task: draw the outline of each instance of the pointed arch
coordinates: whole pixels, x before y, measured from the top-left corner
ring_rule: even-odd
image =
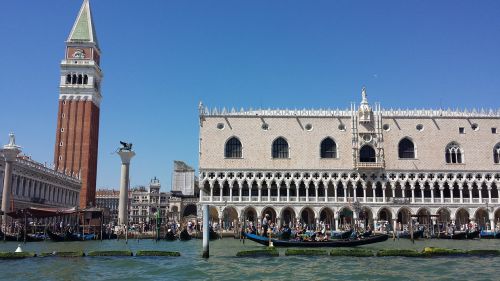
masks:
[[[415,146],[413,142],[409,137],[404,137],[406,138],[401,139],[398,145],[398,155],[400,159],[416,159]]]
[[[227,158],[242,158],[242,145],[239,139],[238,138],[233,136],[226,141],[225,148],[224,157]]]
[[[445,153],[445,157],[446,163],[451,164],[459,164],[463,163],[464,159],[463,155],[463,151],[459,144],[456,142],[451,142],[446,146]]]
[[[289,158],[289,147],[288,143],[286,139],[282,137],[279,137],[273,141],[272,146],[272,158],[277,158],[284,159]]]
[[[494,163],[496,164],[500,164],[500,143],[496,144],[493,151],[493,155]]]
[[[337,158],[337,145],[335,141],[332,138],[328,137],[327,137],[321,142],[320,147],[320,157],[323,158]]]
[[[359,158],[360,162],[366,162],[375,163],[376,161],[376,154],[375,150],[372,146],[368,145],[365,145],[361,147],[359,154]]]

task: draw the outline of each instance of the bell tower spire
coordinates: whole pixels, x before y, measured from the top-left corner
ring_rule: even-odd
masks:
[[[100,84],[103,76],[100,66],[100,51],[93,20],[89,0],[84,0],[66,42],[65,56],[60,65],[61,72],[60,81],[59,106],[54,157],[54,163],[57,170],[72,175],[80,174],[82,183],[79,207],[84,208],[95,203],[99,125],[100,105],[102,97]]]

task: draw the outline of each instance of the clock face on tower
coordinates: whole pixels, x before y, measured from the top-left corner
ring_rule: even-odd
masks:
[[[85,53],[83,49],[76,49],[72,56],[74,57],[72,58],[80,59],[84,59],[85,57]]]

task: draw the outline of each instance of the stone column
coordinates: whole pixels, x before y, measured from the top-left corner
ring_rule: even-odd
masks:
[[[233,200],[233,190],[234,182],[230,182],[229,185],[229,201],[232,202]]]
[[[463,186],[461,186],[460,188],[459,186],[460,201],[460,203],[464,204],[463,203]]]
[[[326,185],[324,188],[325,198],[325,202],[328,202],[328,188]]]
[[[305,187],[306,193],[306,202],[309,202],[309,184]]]
[[[471,187],[473,186],[469,187],[469,203],[473,203],[473,194],[472,196],[473,187]]]
[[[337,211],[334,215],[335,225],[335,230],[338,230],[339,226],[339,215]]]
[[[453,184],[450,188],[450,199],[451,203],[454,203],[454,193],[453,195],[454,191],[454,187]]]
[[[278,183],[277,186],[277,202],[280,202],[281,192],[280,193],[281,185],[281,181],[278,186]]]
[[[135,156],[135,152],[128,150],[123,149],[118,152],[122,162],[121,169],[120,193],[119,201],[119,205],[118,224],[121,225],[128,225],[128,199],[129,177],[129,172],[130,160]]]
[[[289,202],[290,202],[290,183],[286,183],[287,195],[286,194],[287,198],[286,201]]]
[[[411,190],[411,195],[412,197],[411,202],[414,203],[415,203],[415,185],[413,184],[410,186]]]
[[[16,159],[18,154],[21,152],[20,147],[15,144],[15,137],[13,133],[9,133],[9,144],[3,146],[3,148],[1,151],[5,160],[4,177],[3,182],[2,203],[1,210],[3,211],[2,224],[4,229],[4,233],[6,232],[7,222],[7,214],[10,210],[11,195],[12,181],[12,166]]]
[[[210,187],[210,202],[213,202],[213,194],[214,182],[211,182],[209,183]]]
[[[344,203],[348,202],[347,201],[347,187],[344,183],[343,190],[344,188]]]
[[[258,187],[258,202],[261,202],[262,200],[262,183],[258,182],[257,189]]]
[[[268,192],[268,196],[266,197],[268,197],[267,201],[270,202],[271,202],[271,183],[267,183]]]
[[[491,189],[491,184],[489,184],[487,188],[489,189],[487,189],[488,191],[488,200],[489,204],[492,204],[492,200]]]
[[[337,189],[338,185],[335,181],[333,184],[334,188],[334,202],[336,203],[338,202],[338,198]]]
[[[382,186],[383,195],[383,199],[382,202],[385,203],[386,203],[386,187],[384,186]]]
[[[444,187],[445,186],[441,185],[439,187],[440,193],[440,197],[442,205],[444,202]]]
[[[242,202],[242,194],[243,184],[241,181],[239,184],[239,194],[238,196],[239,202]]]
[[[220,192],[219,197],[219,201],[221,202],[225,201],[223,199],[223,187],[224,183],[219,182],[219,190]]]
[[[434,186],[432,186],[431,191],[431,203],[434,203]]]
[[[362,189],[363,187],[363,203],[366,203],[367,201],[367,190],[366,190],[367,188],[365,183],[364,182]]]
[[[315,202],[318,202],[319,198],[318,193],[319,185],[318,183],[314,183],[315,187]]]
[[[483,203],[482,200],[482,186],[481,184],[478,188],[479,202],[479,203]]]

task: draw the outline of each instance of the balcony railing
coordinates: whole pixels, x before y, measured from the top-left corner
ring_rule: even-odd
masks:
[[[442,202],[440,197],[431,198],[413,197],[413,201],[411,197],[399,197],[395,198],[391,197],[387,197],[384,203],[384,197],[374,197],[366,196],[366,202],[364,197],[358,197],[354,201],[354,197],[347,197],[345,202],[343,196],[338,196],[336,201],[334,197],[329,197],[325,201],[325,197],[319,196],[309,196],[308,201],[306,201],[306,196],[295,197],[297,196],[289,196],[289,200],[287,200],[287,196],[270,196],[261,196],[260,202],[296,202],[321,203],[342,203],[349,204],[355,201],[362,203],[382,204],[388,204],[388,203],[408,205],[413,204],[433,204],[437,205],[444,204],[485,204],[490,202],[490,198],[473,198],[472,201],[468,197],[462,199],[463,203],[460,202],[460,198],[444,198],[444,202]],[[259,202],[259,197],[254,195],[252,196],[241,196],[241,201],[239,195],[227,196],[223,196],[221,201],[221,197],[217,195],[212,197],[212,202],[245,202],[248,203]],[[500,198],[491,198],[491,204],[500,204]],[[202,202],[210,202],[210,196],[202,196],[201,198]],[[36,202],[42,198],[31,198],[32,202]],[[142,204],[133,204],[136,205],[144,205]]]

